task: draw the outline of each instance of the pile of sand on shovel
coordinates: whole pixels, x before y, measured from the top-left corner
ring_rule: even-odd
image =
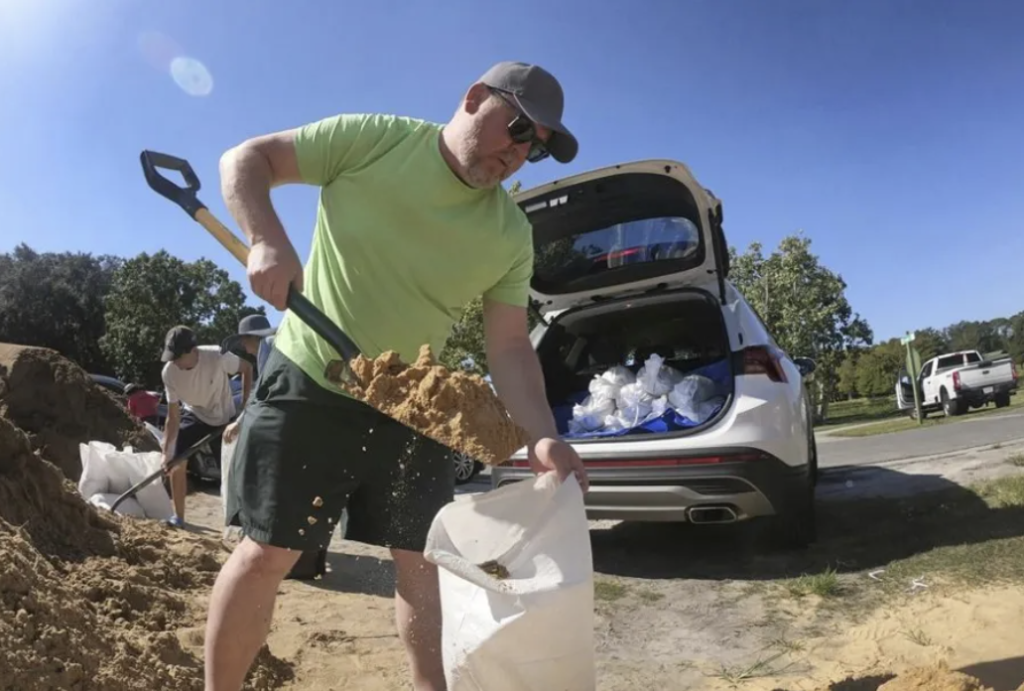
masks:
[[[392,418],[432,439],[488,465],[501,464],[529,441],[529,435],[512,420],[506,409],[488,383],[478,375],[462,371],[452,371],[436,362],[428,345],[423,345],[416,361],[410,365],[403,363],[396,351],[387,351],[373,360],[361,355],[351,361],[350,366],[358,382],[350,385],[341,382],[343,366],[340,361],[332,362],[327,369],[327,378],[352,395]]]

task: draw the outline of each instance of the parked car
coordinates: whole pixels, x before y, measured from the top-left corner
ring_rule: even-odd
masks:
[[[462,485],[472,481],[480,472],[483,468],[483,464],[464,453],[459,451],[453,451],[452,454],[453,463],[455,467],[455,485]]]
[[[588,469],[591,487],[585,498],[588,518],[725,524],[757,518],[770,525],[781,545],[802,547],[816,540],[814,493],[818,469],[810,402],[804,383],[815,367],[809,358],[794,359],[782,351],[752,307],[728,279],[729,264],[721,201],[699,183],[685,164],[668,160],[648,160],[595,170],[519,193],[516,200],[532,221],[536,254],[532,294],[543,320],[530,336],[541,362],[549,398],[564,437],[575,447]],[[635,373],[654,352],[680,373],[718,371],[724,391],[720,407],[708,418],[690,427],[607,436],[573,437],[565,430],[565,414],[595,376],[618,364]],[[531,476],[524,448],[491,472],[495,489]]]
[[[925,362],[915,384],[921,403],[922,415],[941,410],[948,416],[962,415],[969,409],[980,408],[994,402],[997,408],[1008,407],[1018,387],[1018,373],[1012,359],[1008,357],[995,360],[985,359],[978,350],[966,350],[940,355]],[[906,368],[900,370],[896,387],[897,407],[912,416],[916,414],[914,392]]]

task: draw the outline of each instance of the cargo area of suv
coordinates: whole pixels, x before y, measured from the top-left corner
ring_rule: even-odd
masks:
[[[729,339],[717,299],[702,289],[679,289],[638,298],[618,299],[566,311],[553,320],[536,347],[543,368],[548,395],[561,434],[568,440],[590,443],[622,439],[633,434],[658,435],[688,435],[711,424],[727,411],[732,399],[734,380],[731,367]],[[644,378],[647,364],[661,362],[660,378],[651,388],[638,381],[631,390],[644,400],[631,399],[621,383]],[[610,399],[600,397],[603,393],[616,394],[619,402],[613,409]],[[658,403],[666,408],[659,416]],[[607,416],[612,417],[611,424],[604,424]],[[636,417],[621,414],[624,409]]]

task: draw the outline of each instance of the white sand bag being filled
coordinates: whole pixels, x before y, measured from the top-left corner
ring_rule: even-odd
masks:
[[[593,568],[590,538],[581,489],[574,476],[560,484],[553,472],[449,504],[435,516],[427,541],[425,558],[438,565],[443,624],[443,660],[449,691],[592,691],[596,688],[593,599]]]

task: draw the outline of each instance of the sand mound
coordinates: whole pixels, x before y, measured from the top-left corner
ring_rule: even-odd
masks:
[[[160,689],[187,691],[203,689],[202,661],[177,638],[176,629],[194,624],[198,613],[190,610],[188,591],[211,586],[219,567],[217,543],[154,523],[100,513],[79,496],[73,483],[54,465],[38,456],[29,437],[4,415],[8,409],[0,407],[0,688],[22,691],[91,690],[118,691]],[[290,669],[265,650],[250,675],[247,689],[274,689],[290,676]],[[12,380],[19,386],[32,386],[31,381],[8,376],[4,400],[24,406],[33,396],[11,389]],[[24,350],[14,358],[14,371],[35,359],[30,351]],[[53,373],[75,371],[47,355]],[[45,419],[30,408],[20,407],[21,415],[30,420]],[[53,435],[57,447],[70,443]],[[50,384],[48,396],[58,388]],[[43,402],[44,411],[54,403]]]
[[[415,363],[406,366],[394,351],[389,351],[372,360],[361,355],[350,363],[359,385],[345,388],[353,395],[391,417],[449,447],[466,453],[482,463],[494,465],[505,461],[529,440],[527,433],[514,423],[503,405],[489,385],[481,376],[466,372],[450,370],[436,362],[428,346],[423,346]],[[339,381],[340,361],[327,369],[331,381]]]
[[[902,674],[878,687],[878,691],[993,691],[988,687],[984,686],[979,680],[964,673],[950,670],[945,663],[932,667],[919,667]]]
[[[115,399],[94,383],[82,369],[53,350],[0,343],[0,413],[29,435],[33,447],[58,466],[69,479],[77,481],[82,473],[78,444],[92,440],[107,442],[119,447],[130,445],[141,451],[158,450],[157,444],[141,425],[135,421]]]

